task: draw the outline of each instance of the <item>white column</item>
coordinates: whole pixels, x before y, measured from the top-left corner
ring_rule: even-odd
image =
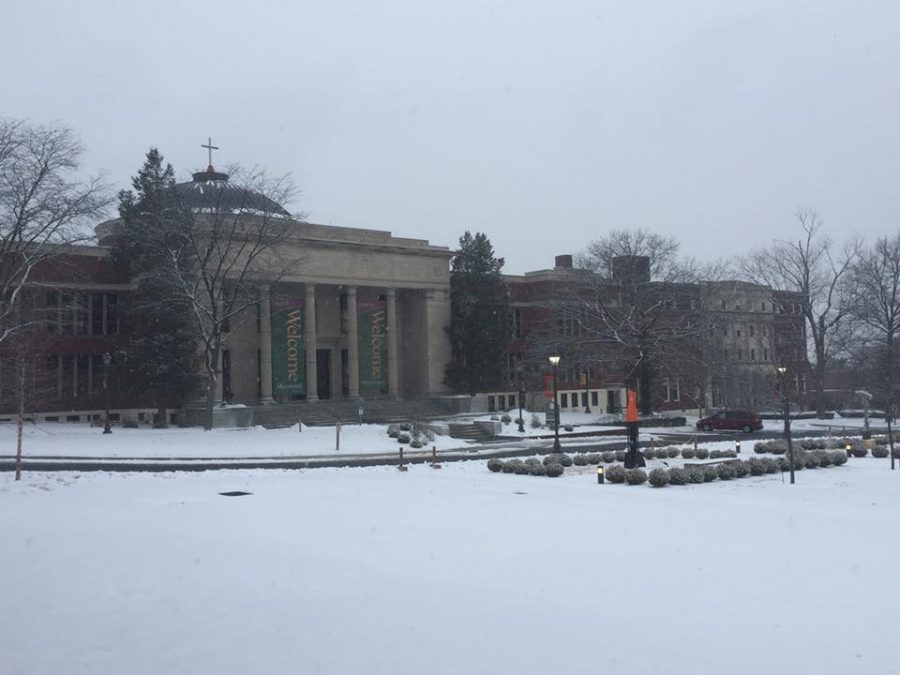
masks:
[[[316,336],[315,285],[308,282],[305,286],[304,331],[304,336],[306,371],[306,396],[308,401],[318,400],[317,391],[317,366],[316,355],[317,345]]]
[[[260,403],[265,404],[273,403],[272,378],[271,303],[270,287],[267,283],[260,287],[260,324],[259,339],[260,361],[260,378],[261,390]]]
[[[357,291],[356,287],[348,287],[347,292],[348,330],[348,371],[349,385],[348,394],[351,399],[355,399],[359,398],[359,352],[358,329],[357,302]]]
[[[387,319],[388,341],[388,395],[392,398],[398,398],[399,394],[399,377],[398,358],[399,352],[396,289],[387,289]]]

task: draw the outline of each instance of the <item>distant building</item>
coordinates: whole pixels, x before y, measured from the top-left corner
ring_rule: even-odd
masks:
[[[653,410],[687,410],[723,406],[771,407],[777,395],[774,384],[777,365],[785,365],[801,398],[806,387],[805,327],[799,294],[777,292],[768,287],[737,281],[692,283],[667,283],[650,281],[648,260],[635,257],[613,261],[613,279],[601,279],[574,267],[572,255],[556,256],[554,268],[506,276],[512,304],[511,337],[507,389],[488,393],[488,402],[496,408],[515,408],[521,391],[526,391],[526,402],[541,405],[551,369],[546,358],[552,351],[561,355],[558,374],[561,409],[589,409],[596,414],[620,412],[626,386],[633,385],[632,365],[638,359],[617,338],[612,327],[603,323],[597,297],[614,304],[621,285],[635,286],[658,315],[664,330],[680,331],[681,340],[670,341],[665,355],[656,361],[643,395],[650,396]]]

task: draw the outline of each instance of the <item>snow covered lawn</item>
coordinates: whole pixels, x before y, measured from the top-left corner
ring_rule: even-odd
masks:
[[[239,430],[219,429],[207,432],[199,428],[172,428],[161,430],[149,428],[128,429],[116,427],[110,435],[102,435],[102,429],[83,424],[61,423],[43,423],[35,425],[26,425],[22,451],[25,457],[51,456],[56,457],[153,458],[205,458],[327,456],[396,453],[399,447],[397,440],[388,437],[386,424],[343,425],[340,438],[340,451],[336,450],[336,433],[334,427],[303,427],[302,434],[297,427],[267,430],[261,427]],[[16,426],[12,424],[0,425],[0,456],[14,456],[16,445]],[[466,446],[465,441],[444,436],[437,436],[426,444],[429,451],[434,444],[439,451]]]
[[[2,560],[0,638],[4,674],[60,674],[256,673],[483,674],[612,673],[618,674],[899,673],[894,637],[900,629],[900,489],[900,471],[890,473],[888,460],[852,459],[845,467],[801,471],[793,488],[776,475],[666,489],[597,484],[593,472],[570,473],[558,479],[488,473],[484,461],[448,464],[438,471],[419,465],[402,474],[393,468],[213,472],[201,474],[28,474],[16,485],[10,473],[0,474]],[[225,490],[246,490],[251,496],[219,497]]]

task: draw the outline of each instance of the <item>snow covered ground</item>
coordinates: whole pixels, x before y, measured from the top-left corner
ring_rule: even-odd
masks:
[[[893,637],[900,628],[900,537],[900,471],[890,472],[888,460],[864,458],[840,467],[799,472],[797,486],[783,484],[780,474],[665,489],[598,484],[591,470],[556,479],[488,473],[484,461],[413,467],[405,474],[393,468],[213,472],[198,474],[26,474],[20,484],[0,473],[2,559],[0,637],[4,673],[36,675],[67,673],[362,673],[387,675],[433,673],[614,673],[619,674],[900,673]],[[226,490],[249,490],[250,496],[222,497]]]

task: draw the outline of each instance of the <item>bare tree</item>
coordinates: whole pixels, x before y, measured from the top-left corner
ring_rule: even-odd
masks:
[[[557,331],[567,341],[569,351],[589,353],[601,368],[620,377],[622,382],[639,391],[642,412],[650,412],[653,404],[652,385],[655,380],[670,373],[674,376],[686,353],[696,351],[698,337],[705,333],[699,289],[696,283],[703,274],[694,261],[678,257],[679,245],[675,239],[639,229],[634,231],[614,230],[605,237],[592,243],[578,258],[580,277],[557,308],[563,330]]]
[[[17,304],[23,289],[30,281],[36,268],[65,252],[63,245],[89,240],[91,233],[90,227],[102,213],[109,201],[106,189],[98,177],[80,181],[75,177],[83,150],[72,129],[58,125],[36,126],[22,120],[0,119],[0,345],[22,326],[17,317],[26,316],[17,312]]]
[[[838,248],[822,230],[822,221],[813,209],[800,209],[795,215],[801,231],[800,236],[793,241],[775,241],[767,248],[754,252],[741,261],[742,272],[753,282],[770,286],[777,291],[792,291],[800,294],[802,310],[809,330],[808,337],[814,360],[812,375],[816,412],[821,415],[825,407],[825,370],[831,359],[845,351],[851,338],[850,323],[847,319],[851,309],[851,295],[848,282],[852,266],[857,259],[859,243],[854,238]]]
[[[83,150],[72,129],[59,125],[38,126],[23,120],[0,119],[0,344],[13,368],[14,395],[18,420],[16,480],[21,476],[22,430],[27,403],[34,400],[37,378],[35,364],[39,352],[37,339],[45,317],[33,309],[33,297],[28,294],[28,286],[42,283],[38,278],[40,269],[46,271],[67,252],[65,245],[88,240],[91,235],[90,225],[101,215],[109,201],[105,187],[97,177],[81,181],[75,177]]]
[[[285,265],[278,248],[295,222],[281,205],[290,201],[296,193],[289,177],[270,179],[263,173],[231,169],[231,183],[226,175],[210,171],[200,175],[204,185],[203,202],[186,210],[186,222],[178,235],[172,234],[162,243],[168,250],[167,263],[162,266],[159,273],[167,276],[166,285],[173,295],[173,301],[188,306],[195,319],[200,339],[206,384],[206,428],[211,429],[218,385],[221,381],[222,353],[229,334],[242,322],[255,314],[260,283],[273,283],[282,276]]]
[[[852,277],[854,297],[853,317],[867,328],[860,341],[873,368],[866,369],[873,373],[872,387],[877,398],[884,404],[891,445],[891,463],[893,468],[893,442],[891,424],[897,401],[898,376],[897,339],[900,334],[900,235],[878,238],[873,244],[862,251],[852,268]]]

